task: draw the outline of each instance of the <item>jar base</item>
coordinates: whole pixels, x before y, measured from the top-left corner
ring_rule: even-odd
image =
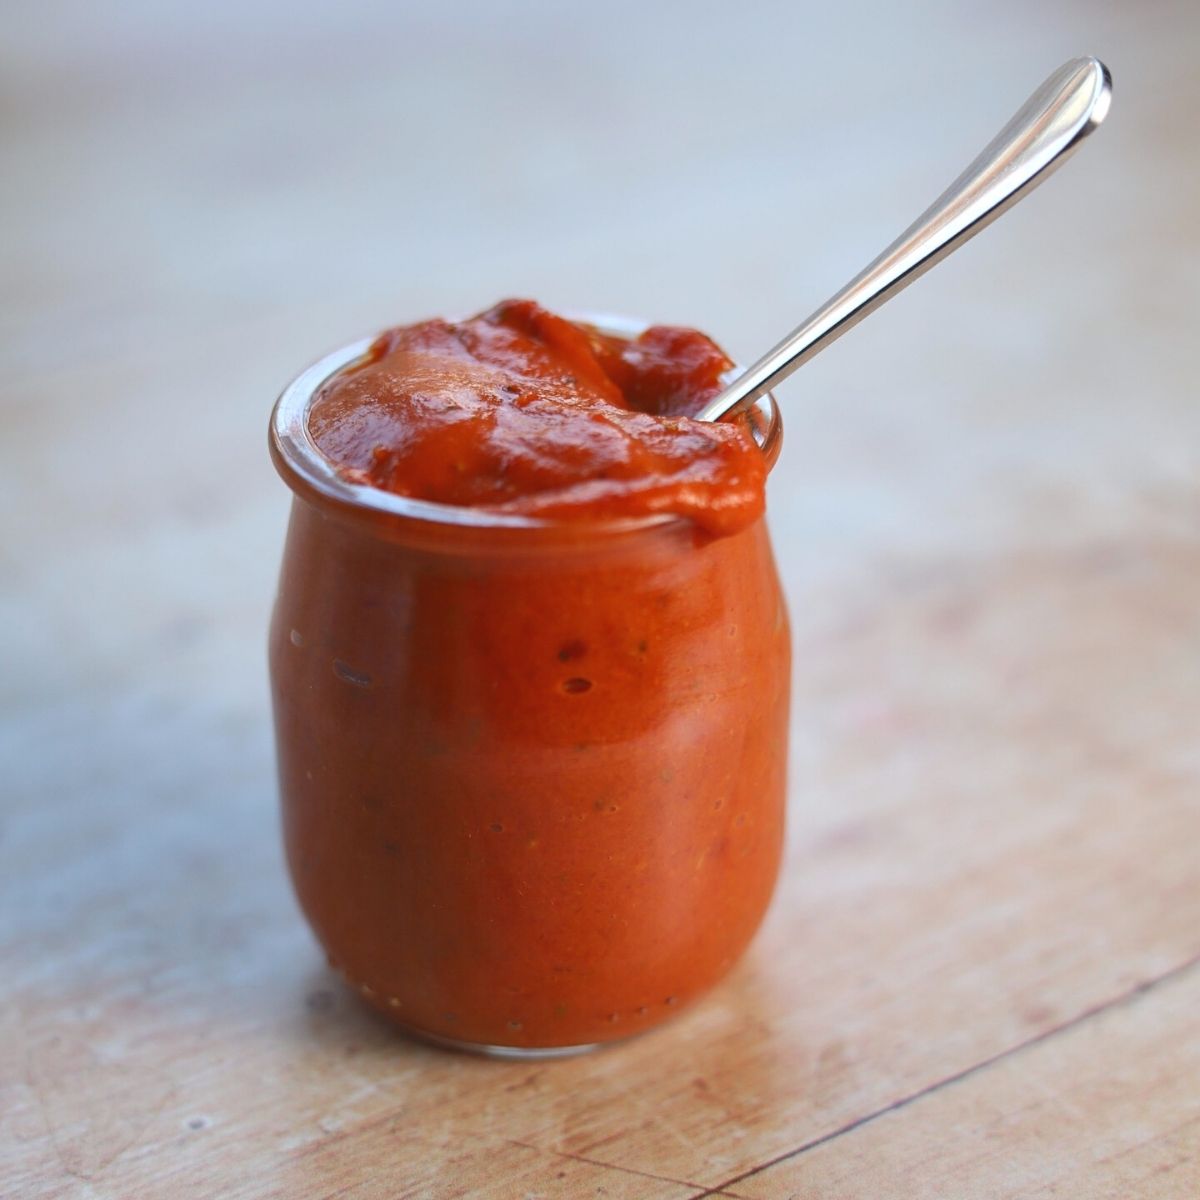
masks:
[[[515,1061],[533,1061],[574,1057],[592,1052],[612,1043],[602,1042],[579,1044],[556,1047],[525,1047],[485,1044],[450,1038],[407,1026],[400,1027],[412,1037],[441,1048],[498,1060]]]

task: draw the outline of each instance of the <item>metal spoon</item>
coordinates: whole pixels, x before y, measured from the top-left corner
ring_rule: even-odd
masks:
[[[899,238],[833,297],[696,414],[702,420],[714,420],[746,408],[804,363],[978,232],[1050,175],[1105,118],[1111,99],[1111,77],[1106,66],[1094,57],[1074,59],[1052,74],[968,168]]]

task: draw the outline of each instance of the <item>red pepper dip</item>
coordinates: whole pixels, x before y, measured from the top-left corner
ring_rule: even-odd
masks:
[[[692,417],[720,388],[730,360],[704,335],[661,325],[636,336],[555,316],[529,301],[508,301],[466,322],[429,321],[387,332],[330,368],[309,371],[281,396],[272,421],[272,455],[295,496],[269,644],[287,860],[303,910],[331,960],[370,1003],[411,1032],[469,1048],[506,1054],[568,1052],[648,1029],[681,1009],[729,970],[761,922],[777,876],[783,828],[789,669],[788,625],[763,515],[764,481],[780,439],[773,401],[740,420],[708,424]]]
[[[348,477],[399,495],[499,512],[575,521],[670,512],[715,533],[732,533],[763,513],[766,466],[746,424],[698,422],[692,416],[722,389],[721,377],[733,364],[711,340],[694,330],[657,326],[632,339],[618,338],[559,317],[530,301],[509,300],[466,322],[433,320],[388,331],[374,342],[364,360],[334,377],[321,390],[309,416],[314,442]]]

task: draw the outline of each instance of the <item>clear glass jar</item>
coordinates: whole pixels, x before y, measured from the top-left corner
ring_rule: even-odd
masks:
[[[786,613],[764,519],[729,537],[713,538],[673,516],[586,523],[512,517],[412,500],[344,481],[312,443],[306,420],[319,384],[366,351],[365,341],[321,360],[284,391],[271,418],[271,450],[277,468],[295,494],[270,636],[270,661],[287,860],[301,907],[332,962],[371,1004],[413,1033],[483,1052],[528,1056],[571,1052],[648,1029],[672,1015],[718,980],[741,954],[760,923],[776,881],[783,834],[790,654]],[[753,413],[757,439],[771,465],[782,434],[778,410],[768,396]],[[608,319],[600,327],[628,335],[639,327]]]

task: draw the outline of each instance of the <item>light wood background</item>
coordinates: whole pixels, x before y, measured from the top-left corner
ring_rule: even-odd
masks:
[[[1200,1193],[1200,210],[1200,10],[1192,3],[696,4],[519,5],[68,3],[10,4],[0,20],[0,792],[0,1194],[6,1197],[327,1197],[1194,1197]],[[396,1037],[328,973],[289,896],[277,835],[263,642],[288,500],[264,453],[267,410],[283,382],[322,351],[387,324],[481,308],[507,294],[700,326],[744,359],[777,338],[909,222],[1060,60],[1090,51],[1108,59],[1117,81],[1111,121],[1052,184],[784,387],[789,440],[772,484],[771,513],[796,639],[790,847],[779,897],[751,955],[711,999],[662,1032],[582,1060],[523,1067],[448,1055]]]

